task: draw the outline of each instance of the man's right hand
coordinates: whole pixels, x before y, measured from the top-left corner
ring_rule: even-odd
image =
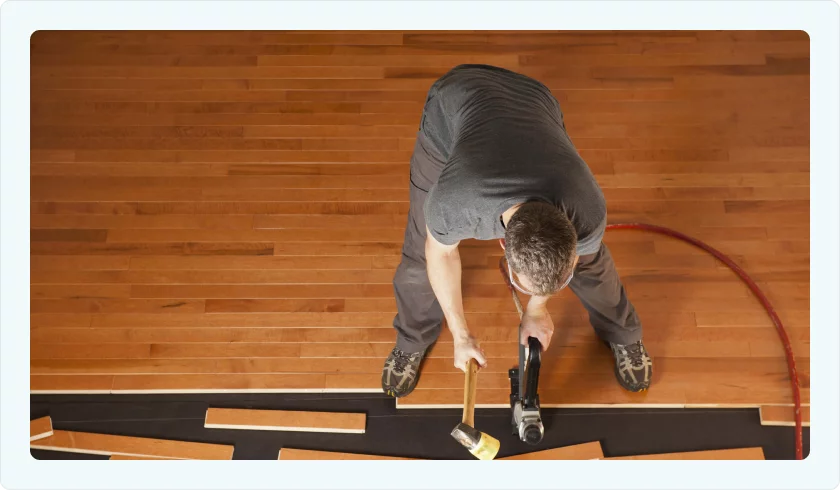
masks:
[[[487,363],[484,353],[480,347],[478,341],[470,335],[455,339],[454,344],[454,366],[462,371],[466,372],[466,366],[470,359],[475,359],[481,368],[486,367]]]

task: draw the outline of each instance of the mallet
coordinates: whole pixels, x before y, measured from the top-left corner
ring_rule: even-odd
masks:
[[[481,460],[493,460],[500,449],[500,441],[474,428],[474,415],[477,381],[478,365],[476,359],[470,359],[466,367],[463,419],[452,431],[451,435],[465,447],[477,458]]]

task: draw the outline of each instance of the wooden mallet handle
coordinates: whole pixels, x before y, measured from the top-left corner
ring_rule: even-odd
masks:
[[[477,361],[474,359],[470,359],[467,364],[465,371],[464,405],[462,422],[470,427],[474,427],[474,413],[477,384],[477,375],[479,367]]]

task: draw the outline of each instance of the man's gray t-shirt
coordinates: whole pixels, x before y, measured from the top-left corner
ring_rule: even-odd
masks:
[[[427,226],[435,239],[441,243],[451,245],[468,238],[483,240],[504,238],[504,229],[499,216],[513,205],[539,199],[555,206],[566,214],[577,231],[579,255],[589,255],[598,251],[606,227],[606,205],[603,194],[590,170],[578,153],[566,132],[560,107],[548,88],[536,80],[501,68],[482,65],[462,65],[453,69],[433,84],[426,102],[421,127],[422,136],[437,149],[446,162],[438,181],[430,188],[424,209]]]

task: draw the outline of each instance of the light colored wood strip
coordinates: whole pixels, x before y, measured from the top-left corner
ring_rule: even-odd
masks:
[[[586,460],[603,459],[604,457],[600,442],[596,442],[598,441],[551,449],[532,452],[497,459],[504,460]]]
[[[791,427],[795,426],[794,406],[764,405],[759,408],[761,425],[770,426],[787,426]],[[801,406],[802,427],[810,427],[810,406]]]
[[[283,448],[279,451],[278,460],[403,460],[416,460],[413,458],[392,457],[367,454],[351,453],[327,451],[308,450],[291,448]]]
[[[45,438],[53,435],[53,431],[51,419],[48,415],[37,419],[30,421],[30,441],[33,441]]]
[[[208,428],[285,431],[342,433],[351,433],[360,434],[365,432],[366,418],[365,413],[341,413],[273,410],[225,409],[212,407],[207,409],[204,426]]]
[[[162,457],[176,459],[190,459],[223,460],[232,458],[233,446],[214,444],[155,439],[91,433],[66,431],[54,431],[53,435],[30,445],[30,447],[39,449],[92,454],[113,455]]]
[[[700,451],[646,455],[603,458],[607,460],[765,460],[764,453],[762,447],[752,447],[750,448],[745,448],[718,450]]]

